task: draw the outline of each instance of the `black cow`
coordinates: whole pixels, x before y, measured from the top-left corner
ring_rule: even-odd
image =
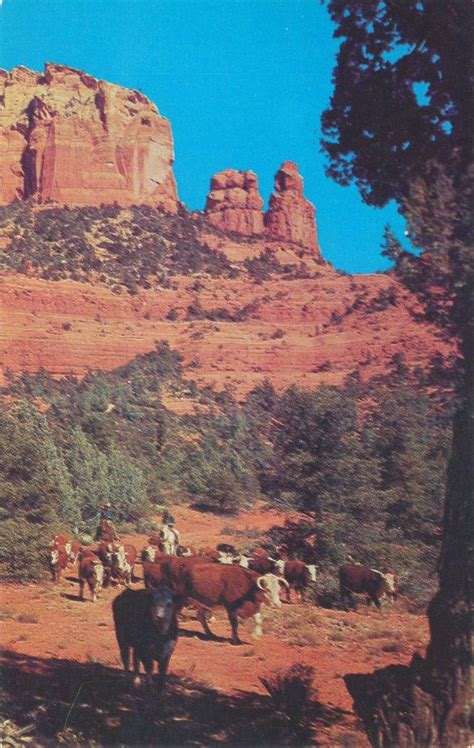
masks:
[[[145,670],[147,682],[151,685],[154,660],[159,663],[159,688],[164,687],[170,659],[175,648],[178,634],[176,594],[165,585],[159,585],[155,589],[125,590],[114,599],[112,606],[116,637],[125,671],[130,672],[130,649],[133,649],[134,682],[137,686],[140,681],[140,662],[142,662]]]

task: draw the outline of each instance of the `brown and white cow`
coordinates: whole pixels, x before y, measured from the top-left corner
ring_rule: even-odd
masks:
[[[198,557],[165,560],[158,564],[144,564],[145,587],[152,588],[160,584],[166,584],[176,591],[183,607],[186,601],[197,608],[199,619],[207,636],[213,636],[206,621],[211,608],[222,605],[226,610],[232,629],[232,643],[239,643],[238,632],[238,620],[254,616],[255,624],[254,636],[260,636],[262,617],[260,611],[261,603],[266,602],[280,607],[280,585],[287,585],[286,581],[272,574],[261,575],[239,566],[214,564],[212,560]]]
[[[254,636],[262,636],[262,616],[260,611],[262,603],[266,602],[274,606],[280,606],[280,584],[287,585],[287,581],[270,573],[262,575],[242,567],[232,565],[196,564],[185,570],[177,584],[184,582],[188,598],[198,605],[198,617],[207,636],[212,636],[207,621],[206,613],[217,606],[223,606],[226,610],[232,631],[231,643],[236,644],[240,643],[238,632],[239,619],[254,617],[255,627]]]
[[[387,583],[388,588],[384,595],[390,604],[393,604],[398,596],[399,592],[399,582],[397,574],[391,571],[386,572],[378,572],[382,573]]]
[[[130,586],[133,578],[133,570],[137,555],[137,552],[134,546],[130,544],[116,544],[111,554],[112,558],[111,573],[112,577],[120,581],[123,581],[126,586]]]
[[[58,583],[60,579],[62,571],[67,568],[68,561],[67,554],[62,547],[56,548],[50,548],[50,567],[52,576],[52,580],[54,583]]]
[[[141,558],[142,562],[147,562],[152,563],[156,562],[162,558],[166,557],[166,554],[164,552],[160,551],[158,547],[149,543],[141,550]]]
[[[96,553],[103,566],[104,571],[103,584],[104,588],[107,588],[110,584],[112,576],[112,572],[113,554],[117,545],[112,542],[101,541],[96,551]]]
[[[207,557],[213,561],[218,562],[220,558],[220,552],[215,549],[211,547],[206,547],[199,550],[197,555],[201,557]]]
[[[177,550],[177,556],[184,557],[188,557],[198,555],[197,548],[190,546],[178,545]]]
[[[268,556],[265,552],[255,555],[255,551],[248,561],[248,568],[251,570],[261,574],[275,573],[277,570],[276,561],[272,558]]]
[[[294,589],[300,602],[304,602],[304,598],[306,590],[311,583],[316,581],[316,567],[312,564],[307,564],[298,560],[279,560],[275,562],[280,574],[285,578],[289,585],[286,591],[287,601],[289,604],[291,601],[291,589]]]
[[[96,602],[98,596],[102,588],[104,579],[104,568],[99,558],[94,555],[88,555],[79,562],[79,575],[80,599],[84,601],[84,588],[87,583],[89,588],[92,602]]]
[[[68,562],[72,564],[76,563],[80,549],[81,549],[82,545],[78,540],[68,538],[64,535],[58,533],[52,540],[49,546],[51,551],[56,550],[62,550],[66,555]]]
[[[356,610],[356,604],[352,593],[362,594],[366,594],[379,610],[380,609],[382,599],[386,596],[392,594],[390,586],[383,573],[377,570],[369,568],[360,564],[345,564],[339,570],[339,581],[341,601],[344,609],[349,610],[348,605]]]
[[[182,572],[196,564],[214,565],[215,562],[210,558],[206,556],[176,557],[172,557],[165,555],[153,563],[143,561],[143,575],[145,587],[148,589],[154,588],[161,584],[168,584],[171,577],[176,580]],[[181,597],[185,596],[185,588],[183,584],[180,588]],[[175,583],[174,589],[177,588]]]

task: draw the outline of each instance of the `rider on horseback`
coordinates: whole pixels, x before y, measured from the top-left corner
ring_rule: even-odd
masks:
[[[180,543],[180,535],[175,525],[176,525],[174,517],[166,510],[165,510],[162,517],[163,528],[167,528],[169,533],[173,536],[173,542],[169,543],[169,547],[170,555],[176,555],[177,548]]]
[[[120,540],[119,536],[113,523],[111,518],[112,516],[112,508],[110,502],[106,502],[101,509],[99,524],[95,536],[95,541],[101,541],[112,542],[116,540]]]

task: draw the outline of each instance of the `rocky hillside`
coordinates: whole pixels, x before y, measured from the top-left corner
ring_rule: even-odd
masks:
[[[302,179],[294,163],[285,161],[275,175],[275,189],[265,214],[254,172],[228,169],[213,176],[204,214],[190,214],[178,200],[172,165],[174,156],[170,125],[145,96],[60,65],[46,64],[43,75],[23,68],[0,72],[0,206],[0,237],[1,306],[0,351],[3,372],[45,368],[59,376],[97,368],[109,370],[152,348],[160,338],[183,353],[190,377],[202,384],[233,387],[240,396],[266,377],[281,388],[295,381],[308,388],[323,383],[340,384],[350,374],[363,378],[386,373],[399,366],[423,373],[434,355],[445,359],[451,352],[451,343],[439,339],[436,330],[421,320],[416,304],[389,275],[348,275],[338,272],[323,260],[318,242],[314,207],[304,196]]]
[[[0,347],[3,369],[34,371],[43,366],[57,375],[83,374],[89,369],[112,369],[138,354],[154,349],[155,341],[163,339],[184,354],[188,375],[202,384],[234,387],[239,396],[267,377],[281,388],[295,381],[308,388],[324,383],[340,384],[353,371],[364,379],[388,371],[401,364],[424,371],[436,352],[448,357],[451,345],[439,339],[436,330],[416,317],[420,310],[406,292],[387,274],[348,276],[313,258],[301,257],[298,247],[266,240],[230,238],[200,219],[158,214],[161,223],[159,248],[156,235],[150,249],[156,215],[121,209],[110,219],[98,210],[96,219],[81,224],[73,211],[75,231],[70,239],[56,234],[72,212],[50,211],[25,209],[32,224],[17,228],[24,218],[4,222],[1,285],[2,325],[0,329]],[[139,245],[148,249],[137,255]],[[11,239],[12,224],[17,239]]]

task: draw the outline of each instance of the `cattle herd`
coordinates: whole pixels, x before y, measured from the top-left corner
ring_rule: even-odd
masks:
[[[103,587],[122,584],[126,587],[112,603],[115,632],[124,668],[130,670],[130,651],[132,655],[135,681],[139,683],[139,669],[142,662],[148,681],[152,680],[153,662],[158,662],[160,688],[164,685],[167,668],[178,637],[178,616],[184,606],[193,607],[207,637],[213,638],[208,621],[212,610],[217,607],[225,608],[231,628],[231,644],[239,644],[238,626],[240,621],[253,616],[255,625],[254,636],[262,635],[262,603],[281,607],[280,594],[283,590],[289,604],[292,589],[301,603],[309,585],[316,582],[316,566],[297,560],[288,560],[281,548],[270,555],[264,548],[255,548],[250,555],[244,555],[227,543],[201,549],[179,545],[171,556],[161,534],[151,536],[139,557],[134,545],[103,541],[92,547],[85,547],[63,535],[56,535],[49,546],[52,580],[57,583],[67,566],[77,564],[80,598],[84,601],[84,589],[88,586],[92,602],[96,601]],[[353,593],[364,595],[380,609],[383,599],[393,602],[398,592],[398,578],[392,571],[384,573],[355,563],[347,563],[339,569],[339,584],[342,606],[356,608]],[[144,589],[131,589],[136,564],[142,564]]]

